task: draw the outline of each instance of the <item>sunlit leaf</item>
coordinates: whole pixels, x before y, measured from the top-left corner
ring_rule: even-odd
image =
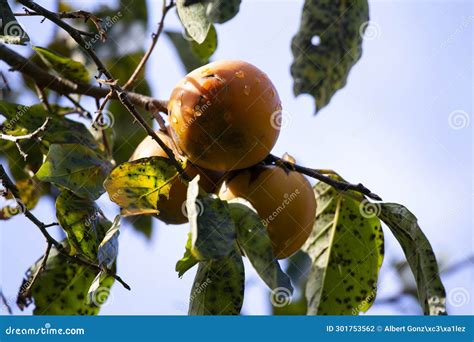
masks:
[[[245,276],[244,267],[241,256],[236,246],[233,251],[227,256],[218,260],[201,261],[194,281],[190,296],[189,315],[239,315],[243,301],[245,282]]]
[[[191,251],[192,247],[192,241],[191,234],[188,234],[188,239],[185,246],[185,251],[184,255],[176,264],[175,270],[178,272],[178,276],[181,277],[185,274],[184,273],[198,263],[198,261],[195,257]]]
[[[65,187],[73,192],[78,196],[96,199],[105,191],[102,184],[111,169],[111,164],[101,156],[94,151],[82,145],[76,144],[54,144],[50,146],[46,160],[36,174],[36,176],[39,180],[52,183],[56,185]]]
[[[317,212],[316,221],[311,234],[302,249],[312,258],[312,265],[306,287],[306,297],[308,301],[308,314],[347,315],[355,315],[367,311],[374,301],[379,270],[383,260],[384,246],[384,240],[380,221],[375,214],[367,213],[361,209],[359,201],[350,197],[341,195],[328,185],[319,182],[315,187],[317,206]]]
[[[369,19],[367,0],[344,1],[338,0],[305,0],[302,12],[300,28],[297,34],[293,38],[291,47],[294,59],[291,69],[291,73],[294,79],[294,94],[299,95],[304,93],[312,95],[315,99],[317,112],[328,104],[335,92],[345,86],[349,72],[353,66],[361,57],[362,34]]]
[[[80,82],[85,83],[89,82],[90,78],[89,73],[86,68],[82,63],[61,55],[49,49],[42,47],[36,46],[31,47],[37,52],[44,62],[47,65],[55,71],[64,78]]]
[[[431,245],[419,226],[416,218],[408,209],[401,205],[396,203],[383,203],[381,204],[375,204],[380,207],[379,215],[380,219],[389,227],[401,246],[416,280],[419,300],[425,315],[446,315],[446,295],[444,287],[440,277],[439,270],[435,255]]]
[[[160,196],[164,196],[168,198],[171,185],[171,180],[178,175],[177,171],[167,158],[157,157],[151,157],[128,162],[122,163],[113,170],[104,182],[104,186],[111,200],[120,206],[122,215],[156,214],[159,212],[157,208],[157,203]]]
[[[190,37],[200,44],[204,42],[211,26],[211,23],[208,18],[206,12],[206,5],[201,3],[196,3],[188,6],[184,6],[185,0],[177,0],[176,4],[179,17],[183,26]]]
[[[197,259],[202,260],[206,260],[224,257],[232,251],[236,235],[236,230],[235,225],[230,214],[228,203],[219,199],[216,195],[209,194],[204,196],[199,196],[198,175],[188,185],[186,205],[188,221],[191,227],[192,247],[192,252]]]

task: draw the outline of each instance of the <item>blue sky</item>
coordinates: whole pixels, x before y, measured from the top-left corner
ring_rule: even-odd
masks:
[[[336,93],[329,105],[315,117],[313,99],[307,95],[294,98],[289,67],[292,61],[290,42],[298,28],[302,1],[273,1],[255,0],[242,2],[240,14],[230,22],[218,26],[219,46],[214,59],[243,59],[263,69],[273,81],[280,95],[288,119],[273,152],[278,155],[288,152],[301,164],[317,168],[332,168],[352,182],[362,182],[388,201],[402,203],[415,213],[443,265],[448,265],[473,253],[472,229],[473,225],[472,147],[473,41],[474,12],[471,1],[370,1],[371,36],[364,41],[362,58],[351,71],[345,88]],[[186,314],[188,298],[195,270],[191,270],[180,280],[174,270],[175,261],[182,257],[188,226],[167,226],[157,221],[152,240],[147,241],[124,225],[120,238],[119,273],[133,288],[132,292],[125,291],[119,284],[113,287],[110,301],[103,307],[102,314]],[[14,301],[23,273],[44,251],[44,241],[37,229],[21,216],[3,223],[0,232],[0,283],[7,298]],[[169,41],[162,36],[148,66],[148,75],[155,97],[166,98],[183,74],[183,70]],[[469,300],[463,305],[448,301],[450,312],[456,314],[472,314],[474,297],[472,268],[444,279],[448,293],[453,299],[456,294],[468,292]],[[383,298],[397,292],[401,284],[388,265],[392,261],[402,260],[401,248],[386,229],[386,256],[380,277],[378,297]],[[268,290],[247,264],[247,285],[243,314],[268,314]],[[21,18],[21,22],[30,34],[34,45],[45,44],[52,26],[48,23],[41,24],[42,35],[33,33],[39,28],[39,18]],[[417,313],[413,302],[405,301],[401,309],[375,305],[369,314],[390,314]],[[51,201],[43,200],[33,212],[47,223],[54,219]],[[150,30],[154,30],[160,14],[161,1],[150,1]],[[111,219],[116,214],[117,209],[104,195],[99,203]],[[167,27],[179,29],[179,22],[174,14],[167,19]],[[23,54],[28,54],[28,48],[19,48]],[[148,35],[143,41],[146,47],[149,41]],[[45,1],[45,7],[51,6],[51,1]],[[31,103],[32,98],[25,98],[25,103]],[[86,0],[82,8],[88,9]]]

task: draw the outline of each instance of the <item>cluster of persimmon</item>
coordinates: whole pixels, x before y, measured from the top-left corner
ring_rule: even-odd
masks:
[[[235,60],[223,60],[208,64],[193,71],[184,77],[173,90],[168,104],[169,126],[167,132],[157,131],[158,135],[178,156],[188,158],[185,171],[191,178],[200,175],[200,187],[207,192],[215,192],[223,201],[239,197],[248,200],[257,211],[267,229],[273,245],[274,253],[278,258],[286,258],[298,250],[309,237],[315,220],[316,204],[312,187],[306,178],[297,172],[262,163],[274,146],[280,133],[281,103],[276,89],[266,74],[251,64]],[[168,224],[181,224],[188,221],[183,208],[187,193],[187,185],[177,176],[172,182],[169,198],[160,199],[157,205],[159,211],[158,218]],[[139,145],[130,160],[154,156],[169,157],[151,137],[147,137]]]

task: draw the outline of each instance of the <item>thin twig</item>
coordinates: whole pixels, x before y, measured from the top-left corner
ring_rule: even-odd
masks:
[[[107,38],[106,33],[101,25],[102,19],[101,19],[89,12],[84,11],[80,9],[79,11],[67,12],[61,12],[57,13],[51,12],[59,18],[62,19],[83,19],[86,23],[89,19],[93,23],[97,30],[100,36],[103,41]],[[24,8],[24,12],[18,13],[14,13],[14,16],[44,16],[41,14],[36,12],[30,11],[26,8]],[[83,35],[91,37],[95,37],[93,33],[75,29]]]
[[[77,101],[71,96],[67,94],[63,94],[70,102],[74,104],[75,108],[75,109],[80,115],[81,116],[90,120],[92,120],[92,116],[89,111],[88,111]]]
[[[123,90],[128,90],[135,82],[137,78],[144,68],[152,53],[163,30],[164,26],[164,22],[167,14],[175,5],[173,0],[170,1],[168,5],[166,5],[166,0],[163,0],[162,15],[156,33],[153,33],[151,37],[152,38],[152,42],[148,49],[142,58],[140,62],[131,76],[128,80],[123,86]]]
[[[28,156],[28,154],[23,151],[20,144],[20,140],[25,140],[34,138],[39,139],[38,135],[46,130],[46,127],[51,117],[47,117],[44,123],[37,129],[33,132],[25,135],[15,136],[0,133],[0,140],[5,140],[9,141],[14,142],[20,155],[26,160]]]
[[[61,255],[75,262],[95,269],[100,272],[104,272],[108,275],[114,278],[124,286],[127,290],[131,289],[129,285],[123,281],[123,279],[115,273],[109,270],[105,270],[99,266],[76,255],[70,255],[64,247],[49,234],[46,228],[57,224],[50,224],[46,225],[37,218],[30,211],[22,202],[19,196],[18,190],[4,169],[3,165],[0,165],[0,179],[5,189],[11,192],[17,203],[21,208],[24,215],[39,228],[46,240],[47,244],[50,244],[56,248]]]
[[[35,90],[37,94],[38,98],[42,104],[44,108],[47,112],[52,113],[51,107],[48,100],[46,93],[45,93],[43,88],[41,87],[36,83],[34,83]]]
[[[7,311],[11,316],[13,313],[13,312],[10,305],[9,305],[8,301],[4,295],[2,290],[0,288],[0,298],[3,304],[7,310]]]
[[[35,271],[31,280],[31,281],[28,282],[27,286],[21,289],[19,296],[20,301],[25,302],[26,298],[30,298],[31,290],[39,275],[45,268],[51,250],[52,244],[53,243],[48,242],[47,245],[46,250],[42,258],[41,264],[40,265]]]
[[[282,159],[271,154],[263,161],[268,165],[272,165],[272,164],[286,167],[321,181],[335,188],[336,190],[344,192],[350,190],[358,192],[374,200],[382,201],[382,199],[377,195],[373,193],[363,185],[361,183],[357,184],[353,184],[343,181],[339,181],[325,175],[319,172],[315,169],[304,167]]]
[[[41,126],[31,133],[24,135],[14,136],[1,133],[0,134],[0,138],[1,140],[5,140],[13,142],[16,142],[20,140],[23,140],[35,138],[41,133],[46,130],[47,125],[49,121],[52,118],[48,117],[47,117],[43,124]]]

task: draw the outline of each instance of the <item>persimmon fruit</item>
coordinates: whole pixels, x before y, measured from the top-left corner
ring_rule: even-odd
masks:
[[[262,165],[239,171],[221,184],[219,191],[219,197],[223,200],[230,200],[238,197],[243,198],[250,202],[257,211],[266,227],[273,246],[274,255],[280,259],[288,257],[300,249],[308,238],[312,230],[316,214],[316,203],[313,190],[307,179],[298,172],[285,170],[277,166],[266,166]]]
[[[220,171],[226,171],[247,168],[260,162],[267,156],[275,144],[279,135],[281,118],[281,103],[276,89],[266,74],[256,67],[246,62],[237,60],[220,60],[195,69],[182,79],[173,90],[168,105],[172,137],[185,156],[195,164],[205,168]]]
[[[189,222],[183,210],[183,205],[187,196],[187,185],[182,181],[180,177],[176,177],[172,181],[168,199],[161,196],[156,206],[159,211],[157,216],[160,220],[168,224],[181,224]],[[207,192],[213,192],[222,174],[214,171],[204,169],[192,164],[188,161],[186,165],[185,172],[193,179],[198,173],[200,177],[199,185]],[[137,147],[130,158],[130,161],[155,156],[169,158],[165,152],[151,136],[147,136]],[[157,130],[156,134],[168,147],[172,148],[173,142],[170,136],[163,132]]]

